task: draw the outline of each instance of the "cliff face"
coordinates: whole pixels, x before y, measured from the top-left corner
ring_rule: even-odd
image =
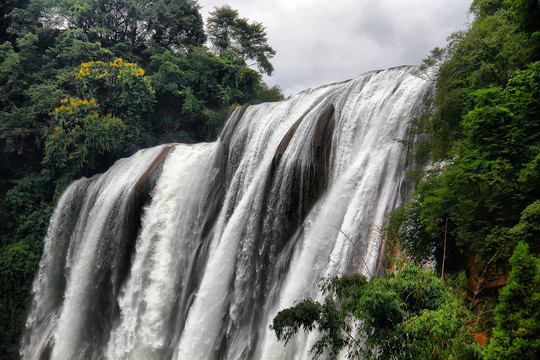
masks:
[[[493,325],[492,311],[497,302],[499,290],[507,284],[510,271],[510,267],[508,261],[499,260],[487,263],[479,260],[479,256],[477,250],[470,250],[467,256],[467,296],[470,301],[470,306],[476,317],[475,319],[477,332],[474,334],[477,341],[482,347],[486,347],[491,336]]]
[[[323,191],[328,185],[330,170],[330,158],[333,134],[335,126],[335,108],[333,104],[328,104],[321,112],[316,122],[315,129],[311,142],[310,151],[312,155],[310,164],[304,164],[298,163],[291,175],[294,179],[292,183],[295,202],[290,204],[289,220],[295,222],[302,219]],[[301,117],[288,131],[278,146],[273,159],[272,165],[273,173],[278,166],[280,161],[297,129],[305,117]],[[296,220],[295,215],[300,215]]]
[[[468,278],[467,287],[467,292],[478,300],[481,299],[487,300],[487,298],[497,295],[500,288],[507,284],[510,268],[508,261],[500,260],[487,263],[479,260],[478,252],[472,249],[467,256],[467,274]]]

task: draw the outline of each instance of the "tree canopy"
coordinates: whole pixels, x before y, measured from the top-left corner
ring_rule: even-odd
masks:
[[[495,317],[496,325],[493,330],[493,336],[488,346],[486,356],[486,360],[513,359],[534,359],[540,357],[540,259],[530,254],[528,245],[521,241],[516,247],[510,261],[512,268],[507,285],[500,291],[499,302],[495,308]]]
[[[91,41],[100,41],[103,45],[108,46],[117,43],[125,43],[133,49],[140,49],[152,41],[156,42],[159,46],[170,49],[174,48],[179,49],[189,46],[202,46],[206,40],[202,20],[197,2],[190,0],[154,0],[150,1],[134,0],[64,0],[60,1],[50,1],[44,9],[49,26],[66,27],[70,29],[81,29]]]
[[[238,11],[233,9],[227,5],[215,8],[208,20],[208,28],[209,38],[214,48],[219,55],[222,56],[229,52],[236,57],[244,59],[254,61],[260,71],[271,75],[274,69],[269,60],[275,55],[275,50],[268,45],[266,30],[262,23],[254,22],[250,22],[245,18],[240,18]]]

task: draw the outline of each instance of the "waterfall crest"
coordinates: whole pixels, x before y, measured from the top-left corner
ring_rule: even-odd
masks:
[[[317,284],[322,278],[356,271],[368,275],[375,272],[382,244],[378,231],[386,212],[400,204],[406,169],[406,154],[396,139],[404,138],[408,120],[426,110],[424,101],[432,95],[433,84],[410,74],[415,67],[406,66],[367,73],[352,80],[305,91],[285,101],[237,109],[229,119],[218,142],[191,145],[171,144],[144,150],[118,162],[102,175],[74,182],[64,193],[52,217],[33,290],[33,299],[21,345],[22,359],[305,359],[316,335],[298,336],[285,347],[267,327],[277,312],[306,297],[319,298]]]

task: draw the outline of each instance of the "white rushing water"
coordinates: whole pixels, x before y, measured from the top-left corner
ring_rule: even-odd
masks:
[[[286,101],[247,107],[232,114],[218,142],[198,145],[171,144],[141,151],[127,159],[122,159],[103,175],[75,182],[66,190],[52,217],[39,272],[34,283],[33,300],[21,346],[22,359],[307,359],[316,334],[296,336],[285,348],[268,328],[275,313],[306,297],[320,298],[317,285],[325,277],[354,272],[370,275],[376,271],[382,243],[378,231],[386,213],[400,203],[406,168],[406,154],[396,139],[404,138],[408,120],[425,110],[424,102],[432,93],[432,83],[411,75],[412,66],[367,73],[352,80],[306,91]]]

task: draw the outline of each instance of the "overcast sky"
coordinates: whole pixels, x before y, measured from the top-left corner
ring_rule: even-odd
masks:
[[[261,22],[266,27],[269,44],[278,52],[271,61],[275,69],[274,75],[264,80],[270,85],[279,84],[285,95],[293,95],[305,89],[352,78],[367,71],[407,64],[419,64],[435,46],[444,46],[446,37],[454,31],[464,28],[467,21],[468,8],[473,0],[198,0],[204,19],[214,7],[228,4],[239,11],[239,15],[253,21]]]

